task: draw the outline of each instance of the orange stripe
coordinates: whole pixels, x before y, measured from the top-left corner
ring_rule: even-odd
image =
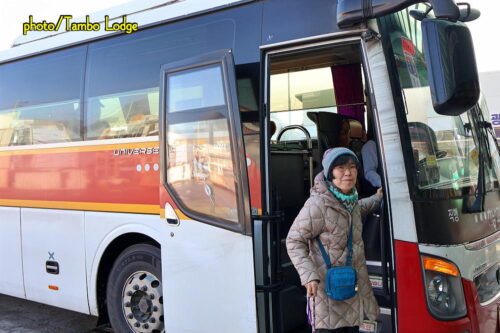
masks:
[[[175,212],[180,220],[193,220],[187,216],[179,209],[175,209]]]
[[[193,220],[187,216],[179,209],[175,209],[175,212],[179,220]],[[161,218],[165,218],[165,210],[164,208],[160,208],[160,216]]]
[[[11,150],[5,151],[0,151],[0,156],[30,155],[39,154],[66,153],[83,152],[102,151],[120,149],[145,148],[151,148],[159,146],[159,142],[155,141],[151,142],[141,142],[125,144],[120,143],[114,144],[109,144],[89,146],[61,147],[50,148],[30,149]]]
[[[0,199],[0,206],[26,207],[35,208],[65,209],[72,210],[96,211],[115,212],[142,213],[149,214],[160,214],[159,205],[135,204],[100,203],[82,202],[52,201],[22,200]]]

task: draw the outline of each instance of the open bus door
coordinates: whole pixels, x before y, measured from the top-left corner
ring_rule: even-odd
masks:
[[[169,236],[162,248],[165,321],[165,330],[175,332],[256,332],[256,313],[253,247],[250,226],[250,210],[245,156],[236,91],[236,84],[232,54],[230,50],[223,50],[164,65],[161,69],[160,104],[161,116],[161,169],[160,204],[165,210],[166,223],[171,227]]]
[[[264,258],[262,263],[256,263],[257,293],[261,332],[296,333],[311,332],[307,322],[305,289],[301,285],[298,275],[286,252],[286,236],[297,214],[309,196],[309,191],[315,176],[322,170],[321,161],[324,150],[341,145],[333,135],[340,133],[344,117],[338,113],[332,77],[335,66],[356,65],[360,75],[364,74],[364,80],[360,79],[361,97],[369,90],[368,73],[360,32],[350,32],[334,40],[295,42],[289,45],[277,45],[263,48],[263,72],[265,112],[263,120],[264,179],[263,200],[266,209],[261,221],[256,222],[255,243],[262,245],[256,258]],[[362,323],[361,332],[392,332],[392,300],[389,284],[390,276],[388,246],[390,240],[382,210],[370,218],[369,227],[371,231],[363,236],[368,270],[375,295],[382,311],[378,324]],[[362,107],[368,118],[367,122],[372,122],[371,106],[369,97],[363,97]]]

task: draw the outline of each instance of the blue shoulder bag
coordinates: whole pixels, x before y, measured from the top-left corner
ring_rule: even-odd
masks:
[[[327,266],[327,269],[325,283],[325,289],[327,296],[335,300],[339,300],[340,301],[350,299],[356,295],[357,285],[357,274],[351,263],[352,259],[352,220],[348,240],[348,254],[346,262],[346,266],[333,266],[327,254],[323,245],[318,236],[316,239],[324,260]]]

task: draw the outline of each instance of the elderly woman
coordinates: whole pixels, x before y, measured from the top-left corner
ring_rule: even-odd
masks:
[[[359,327],[365,313],[370,320],[376,320],[380,311],[371,287],[366,266],[362,236],[362,217],[378,208],[383,195],[380,188],[374,196],[359,201],[355,185],[360,164],[356,156],[351,150],[344,148],[334,148],[325,152],[322,163],[324,171],[316,176],[314,186],[310,189],[311,194],[296,218],[288,234],[286,243],[289,256],[300,276],[301,282],[307,289],[307,295],[312,301],[308,303],[308,314],[317,333],[344,332],[359,332]],[[352,298],[341,300],[331,299],[325,292],[326,264],[316,240],[318,236],[333,266],[345,266],[348,255],[348,239],[352,224],[352,266],[357,274],[357,292]]]

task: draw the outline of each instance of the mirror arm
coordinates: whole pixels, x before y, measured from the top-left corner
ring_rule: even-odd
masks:
[[[467,8],[467,13],[466,17],[470,16],[471,12],[471,7],[469,3],[464,2],[460,2],[455,5],[460,6],[466,6]]]
[[[338,1],[337,8],[337,26],[342,29],[366,22],[368,19],[381,17],[398,11],[404,9],[413,4],[430,2],[434,10],[435,17],[439,19],[455,22],[459,20],[464,21],[471,21],[479,17],[480,13],[478,10],[471,8],[469,4],[463,3],[458,3],[461,5],[467,5],[467,11],[462,12],[454,0],[348,0]],[[420,20],[427,16],[416,18]],[[425,12],[421,11],[422,15]],[[426,16],[429,12],[427,10]]]
[[[429,0],[434,10],[435,16],[440,19],[446,19],[455,22],[459,19],[460,15],[460,11],[457,5],[453,0]]]

